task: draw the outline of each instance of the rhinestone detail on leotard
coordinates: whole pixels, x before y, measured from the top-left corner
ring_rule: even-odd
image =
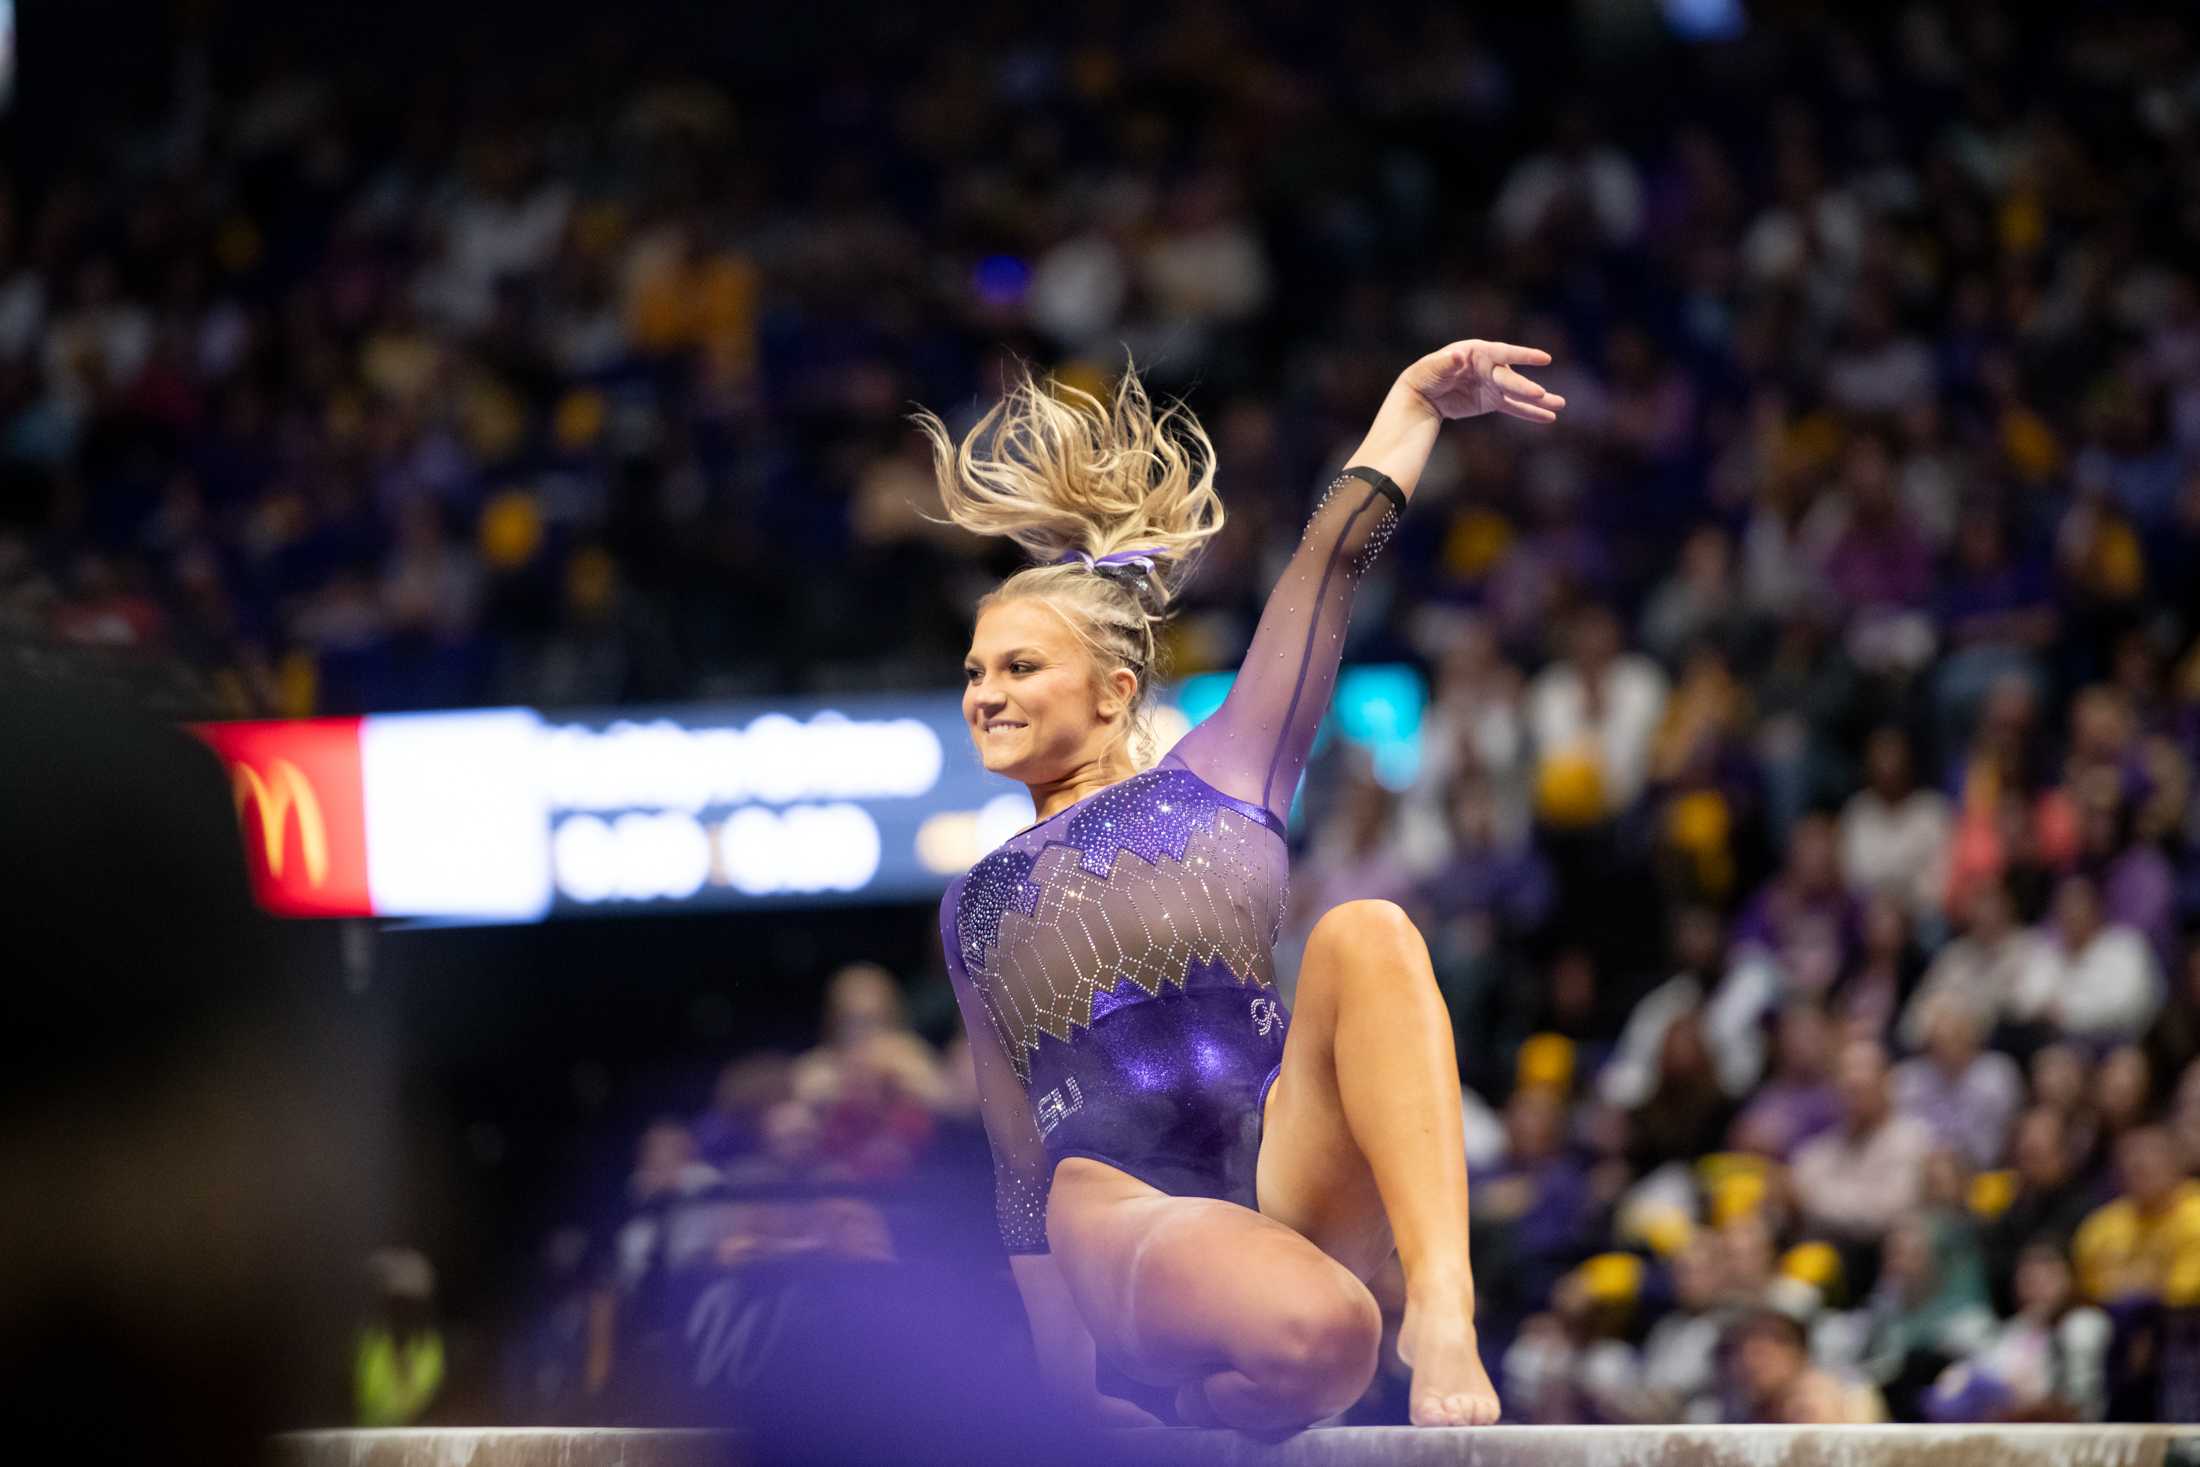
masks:
[[[1042,824],[980,860],[965,877],[955,916],[962,963],[973,979],[1018,1076],[1027,1083],[1041,1032],[1069,1043],[1072,1025],[1090,1026],[1093,995],[1128,979],[1153,996],[1169,981],[1181,988],[1194,961],[1223,961],[1245,984],[1273,985],[1273,949],[1283,917],[1284,852],[1280,832],[1183,769],[1162,765],[1113,785],[1065,813],[1055,829]]]

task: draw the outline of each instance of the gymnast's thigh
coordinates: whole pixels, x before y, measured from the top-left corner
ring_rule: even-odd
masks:
[[[1174,1385],[1224,1369],[1250,1370],[1287,1341],[1341,1318],[1379,1317],[1366,1287],[1351,1272],[1289,1227],[1232,1201],[1170,1196],[1102,1161],[1072,1156],[1058,1162],[1049,1199],[1047,1225],[1051,1251],[1102,1357],[1123,1374],[1152,1385]]]

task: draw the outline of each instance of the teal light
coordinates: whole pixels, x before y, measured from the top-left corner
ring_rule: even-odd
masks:
[[[1179,684],[1171,701],[1184,715],[1190,725],[1196,726],[1210,716],[1221,706],[1235,677],[1235,672],[1213,672],[1193,675]]]
[[[1411,784],[1420,766],[1420,736],[1427,695],[1420,672],[1407,664],[1376,664],[1345,668],[1340,677],[1338,693],[1325,724],[1336,724],[1345,736],[1371,751],[1376,778],[1391,790],[1403,790]]]
[[[1317,731],[1310,758],[1321,753],[1338,733],[1369,751],[1376,777],[1387,789],[1402,790],[1411,784],[1420,766],[1422,722],[1427,700],[1426,684],[1418,670],[1407,664],[1364,664],[1342,668],[1330,709]],[[1179,683],[1172,701],[1191,725],[1198,725],[1221,706],[1236,676],[1235,672],[1212,672],[1191,676]],[[1295,825],[1304,782],[1294,795],[1291,816]]]

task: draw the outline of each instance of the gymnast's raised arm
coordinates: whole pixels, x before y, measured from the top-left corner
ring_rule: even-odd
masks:
[[[1333,691],[1354,589],[1414,492],[1442,421],[1496,411],[1537,423],[1552,423],[1565,401],[1522,376],[1517,367],[1549,364],[1548,353],[1532,348],[1469,339],[1453,343],[1410,364],[1394,382],[1365,438],[1313,510],[1297,549],[1268,600],[1233,687],[1219,711],[1181,738],[1173,752],[1196,774],[1226,794],[1260,804],[1285,820],[1317,729]]]

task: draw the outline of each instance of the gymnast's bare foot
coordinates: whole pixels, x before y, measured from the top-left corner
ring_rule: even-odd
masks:
[[[1471,1287],[1416,1291],[1410,1287],[1398,1338],[1399,1359],[1414,1369],[1409,1398],[1409,1419],[1415,1426],[1469,1426],[1494,1424],[1500,1417],[1500,1404],[1480,1357],[1472,1316]]]

